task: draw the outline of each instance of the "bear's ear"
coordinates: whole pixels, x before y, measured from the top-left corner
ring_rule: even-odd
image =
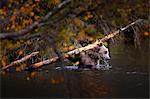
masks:
[[[101,43],[97,45],[101,47],[103,44]]]

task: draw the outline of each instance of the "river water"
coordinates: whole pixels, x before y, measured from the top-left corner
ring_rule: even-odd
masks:
[[[112,65],[112,69],[103,71],[102,70],[96,71],[92,70],[80,71],[66,71],[56,70],[52,69],[53,65],[44,66],[43,68],[37,71],[31,72],[13,72],[5,73],[1,74],[1,97],[6,98],[61,98],[148,98],[149,96],[149,56],[148,43],[143,43],[143,45],[140,50],[135,49],[132,45],[124,45],[123,42],[115,42],[114,44],[110,44],[110,49],[111,59],[110,64]],[[57,64],[53,64],[57,66],[59,65]]]

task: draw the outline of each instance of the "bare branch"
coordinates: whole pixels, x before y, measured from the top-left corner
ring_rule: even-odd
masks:
[[[60,9],[64,6],[71,2],[71,0],[66,0],[64,1],[57,6],[57,8],[52,11],[51,11],[39,22],[35,22],[29,26],[25,29],[21,30],[17,32],[7,33],[0,33],[0,39],[4,39],[13,38],[25,35],[25,34],[29,33],[35,29],[44,25],[45,25],[45,21],[46,21],[54,14]]]

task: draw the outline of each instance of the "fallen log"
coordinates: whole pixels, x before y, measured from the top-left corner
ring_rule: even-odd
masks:
[[[62,57],[67,58],[66,56],[68,55],[66,54],[71,55],[75,53],[80,53],[80,52],[89,50],[95,48],[97,45],[98,44],[102,43],[110,39],[111,38],[115,37],[116,36],[121,32],[119,31],[124,31],[125,30],[131,26],[142,21],[143,21],[143,19],[139,19],[131,23],[123,28],[120,28],[120,30],[118,30],[110,34],[99,40],[96,40],[96,42],[92,44],[87,45],[87,46],[75,49],[66,53],[62,55]],[[44,65],[50,64],[57,61],[60,57],[56,57],[49,59],[36,63],[31,66],[34,68],[38,68]]]
[[[144,21],[141,19],[136,20],[135,22],[133,22],[125,27],[120,29],[121,30],[118,30],[110,34],[99,40],[96,40],[96,42],[92,44],[90,44],[84,47],[78,48],[63,54],[59,57],[55,57],[50,59],[45,60],[34,64],[32,64],[33,69],[34,68],[38,68],[44,65],[45,65],[55,62],[59,59],[60,59],[60,57],[67,58],[68,55],[71,55],[75,53],[80,53],[80,52],[89,50],[95,48],[97,45],[98,44],[102,43],[110,39],[111,38],[115,37],[116,36],[121,32],[119,31],[123,31],[129,27],[139,22]],[[22,62],[23,62],[34,56],[38,54],[40,52],[35,52],[31,53],[31,54],[24,57],[20,59],[15,61],[8,65],[3,67],[2,70],[4,70],[10,67],[21,63]]]
[[[2,66],[2,70],[4,70],[8,69],[8,68],[16,65],[21,63],[25,61],[38,54],[40,52],[32,52],[32,53],[22,58],[11,63],[10,64],[3,67]]]

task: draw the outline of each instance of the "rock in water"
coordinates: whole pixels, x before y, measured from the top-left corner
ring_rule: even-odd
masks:
[[[78,70],[78,66],[64,66],[63,68],[61,67],[57,67],[54,69],[59,70]]]

